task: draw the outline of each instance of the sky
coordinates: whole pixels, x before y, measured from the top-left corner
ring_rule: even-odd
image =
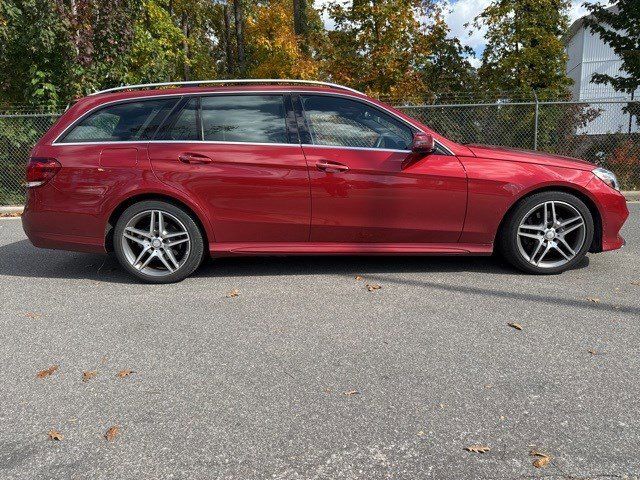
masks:
[[[480,57],[484,48],[484,31],[474,31],[469,36],[469,28],[465,28],[463,24],[471,22],[492,0],[450,0],[451,2],[445,15],[445,19],[451,30],[450,36],[459,38],[463,44],[472,47],[476,53],[476,58],[471,58],[470,61],[475,66],[479,66],[480,62]],[[588,13],[582,5],[585,0],[572,0],[569,12],[570,23]],[[324,15],[323,20],[327,29],[332,29],[334,25],[332,21]],[[315,0],[315,7],[319,8],[328,2],[328,0]]]

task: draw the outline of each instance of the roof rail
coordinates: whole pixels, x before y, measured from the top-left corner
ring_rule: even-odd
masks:
[[[160,87],[167,86],[204,85],[219,84],[217,85],[232,84],[277,84],[282,83],[312,85],[320,85],[348,91],[355,93],[364,94],[360,91],[344,86],[338,84],[320,81],[292,79],[229,79],[227,80],[209,80],[183,81],[127,85],[103,90],[92,93],[89,96],[112,92],[127,90]]]

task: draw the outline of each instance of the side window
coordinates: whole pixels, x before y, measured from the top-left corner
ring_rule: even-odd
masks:
[[[201,118],[204,141],[260,143],[289,143],[285,121],[285,109],[283,95],[221,95],[201,98]]]
[[[178,100],[172,98],[164,99],[150,100],[120,103],[102,108],[84,118],[69,131],[58,143],[110,142],[127,141],[140,141],[149,140],[153,135],[161,122]]]
[[[160,129],[156,139],[182,141],[189,141],[200,140],[200,136],[198,130],[198,122],[197,111],[198,97],[193,97],[186,102],[180,111],[170,116]]]
[[[301,97],[313,144],[319,145],[406,150],[410,148],[413,136],[411,128],[387,114],[373,107],[358,101],[345,98],[322,95],[310,95]]]

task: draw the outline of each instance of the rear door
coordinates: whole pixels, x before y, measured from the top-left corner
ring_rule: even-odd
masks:
[[[305,160],[294,125],[287,121],[287,113],[292,116],[289,96],[281,93],[251,93],[247,94],[216,94],[185,98],[182,105],[167,120],[149,147],[149,153],[155,174],[165,183],[187,194],[205,208],[213,225],[216,242],[239,243],[276,242],[308,242],[310,223],[310,202],[309,179]]]

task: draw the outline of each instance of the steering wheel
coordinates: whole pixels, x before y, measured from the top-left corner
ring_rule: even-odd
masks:
[[[384,134],[380,134],[376,140],[374,147],[375,148],[383,148],[385,145],[385,138]]]

